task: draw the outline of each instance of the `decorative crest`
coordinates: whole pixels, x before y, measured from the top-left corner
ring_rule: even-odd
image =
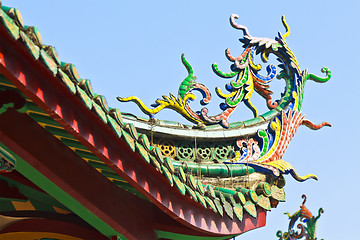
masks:
[[[182,62],[188,72],[188,76],[181,82],[178,92],[177,99],[172,93],[169,97],[164,95],[162,99],[157,99],[150,109],[139,98],[134,96],[125,98],[119,97],[117,99],[122,102],[134,101],[146,115],[149,115],[151,119],[157,113],[166,107],[176,111],[192,122],[201,126],[206,125],[219,124],[226,128],[229,127],[228,119],[242,101],[253,113],[255,119],[259,114],[251,99],[254,90],[266,100],[269,111],[261,116],[268,114],[271,110],[281,111],[287,109],[295,110],[299,111],[301,109],[304,85],[306,80],[310,79],[320,82],[325,82],[330,79],[331,73],[329,69],[323,67],[322,71],[326,73],[326,78],[321,78],[307,73],[307,70],[301,71],[295,56],[287,45],[285,39],[290,35],[290,29],[283,15],[282,22],[287,32],[283,36],[280,32],[275,40],[267,38],[257,37],[251,36],[246,26],[237,24],[234,20],[240,18],[234,13],[230,18],[230,23],[232,27],[243,31],[244,35],[240,40],[244,45],[244,50],[242,54],[236,57],[232,56],[228,48],[225,52],[227,59],[232,62],[231,68],[232,72],[226,73],[220,71],[216,63],[212,64],[213,71],[219,76],[223,78],[235,78],[225,85],[225,88],[228,93],[223,93],[219,86],[215,90],[216,94],[225,101],[219,105],[222,112],[213,116],[208,116],[208,109],[204,107],[199,111],[195,111],[190,107],[190,102],[195,100],[195,96],[194,91],[199,91],[203,97],[200,103],[206,105],[211,101],[211,95],[209,89],[204,85],[197,82],[192,67],[185,58],[184,54],[181,55]],[[274,101],[271,96],[273,93],[270,89],[270,83],[275,77],[285,80],[286,84],[285,92],[283,93],[281,98]],[[273,54],[278,58],[280,71],[279,73],[276,67],[272,64],[267,65],[266,69],[268,74],[264,76],[259,73],[263,66],[254,62],[255,56],[260,54],[263,63],[267,63],[269,59],[269,55]]]
[[[290,220],[289,226],[288,228],[288,232],[281,233],[283,232],[279,230],[276,234],[277,237],[279,237],[279,240],[293,240],[297,239],[316,240],[316,225],[317,221],[321,215],[324,211],[322,207],[318,211],[318,216],[314,217],[311,213],[305,206],[306,198],[305,194],[301,196],[304,200],[301,207],[300,205],[300,210],[291,215],[288,213],[284,213],[287,214]],[[294,229],[295,225],[298,222],[297,228],[301,231],[299,232]]]
[[[313,80],[320,83],[327,82],[331,76],[331,71],[325,67],[321,71],[327,75],[323,78],[308,73],[307,69],[301,71],[295,56],[288,46],[285,40],[290,35],[290,28],[282,15],[282,22],[286,31],[284,35],[279,32],[277,37],[273,39],[252,36],[246,26],[237,24],[235,20],[239,18],[235,13],[230,18],[230,23],[233,28],[243,31],[243,36],[240,40],[243,44],[244,50],[241,55],[236,57],[232,56],[229,49],[224,52],[227,58],[231,63],[231,72],[226,73],[220,70],[215,62],[211,67],[218,77],[228,79],[234,78],[226,84],[225,88],[228,93],[224,93],[219,87],[215,87],[215,92],[223,101],[220,105],[221,112],[213,116],[208,116],[208,109],[204,107],[198,111],[194,111],[189,104],[196,99],[194,91],[202,93],[201,105],[206,105],[211,101],[211,95],[209,89],[204,85],[196,81],[193,68],[182,53],[181,60],[189,75],[181,82],[177,98],[172,94],[159,99],[149,109],[138,97],[116,98],[122,102],[134,101],[141,110],[152,118],[157,113],[165,108],[173,109],[192,122],[198,124],[198,127],[203,128],[207,125],[219,124],[225,128],[231,128],[228,120],[239,104],[243,103],[252,111],[254,118],[246,121],[233,124],[239,128],[256,128],[256,135],[239,135],[236,144],[235,150],[224,164],[245,164],[252,167],[258,172],[270,173],[277,177],[283,174],[291,174],[297,181],[304,181],[311,178],[317,179],[316,175],[310,174],[303,176],[298,175],[292,165],[282,159],[289,144],[299,126],[304,125],[314,130],[331,125],[326,122],[316,125],[305,119],[305,115],[301,111],[305,84],[306,80]],[[271,99],[273,93],[270,89],[270,84],[275,77],[285,81],[285,89],[280,98],[276,100]],[[254,91],[264,98],[269,110],[260,115],[251,100]],[[262,64],[255,64],[255,57],[259,55],[263,63],[268,64],[270,54],[274,55],[279,63],[278,68],[271,63],[266,66],[267,76],[261,75]],[[257,123],[268,123],[265,128]]]

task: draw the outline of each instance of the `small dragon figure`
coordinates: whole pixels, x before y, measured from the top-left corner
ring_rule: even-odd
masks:
[[[290,220],[289,226],[288,228],[288,232],[281,233],[283,232],[279,230],[276,234],[277,237],[279,237],[279,240],[291,240],[300,239],[305,237],[306,240],[317,240],[316,233],[316,227],[317,221],[321,215],[324,211],[321,207],[318,211],[318,216],[314,217],[311,213],[305,206],[306,199],[306,195],[305,194],[301,196],[304,200],[301,207],[300,206],[300,210],[291,215],[288,213],[284,213],[287,214]],[[296,227],[301,230],[299,232],[293,229],[298,219],[301,222]]]

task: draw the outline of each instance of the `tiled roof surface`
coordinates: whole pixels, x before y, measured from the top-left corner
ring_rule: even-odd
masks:
[[[51,74],[55,76],[67,87],[69,92],[78,97],[88,109],[95,114],[116,133],[118,137],[125,141],[130,149],[138,153],[144,161],[151,165],[166,178],[174,191],[178,191],[192,200],[201,204],[206,209],[210,209],[222,216],[243,221],[243,213],[247,213],[253,217],[257,217],[257,208],[270,210],[273,201],[284,201],[284,192],[281,186],[259,185],[256,191],[243,188],[232,190],[213,186],[209,184],[203,185],[199,179],[195,179],[189,172],[184,173],[183,165],[167,157],[163,156],[159,148],[151,146],[149,139],[145,134],[138,133],[133,124],[124,122],[121,113],[118,109],[109,107],[105,97],[94,92],[89,79],[82,79],[79,75],[74,64],[61,62],[56,49],[49,45],[44,45],[39,31],[36,27],[24,25],[21,15],[17,9],[1,6],[0,15],[0,21],[14,40],[22,43],[35,61],[41,62]],[[116,184],[140,197],[143,196],[85,147],[53,119],[36,105],[28,99],[27,104],[27,114],[60,140],[91,165]],[[1,89],[14,89],[14,86],[2,76],[0,82]]]

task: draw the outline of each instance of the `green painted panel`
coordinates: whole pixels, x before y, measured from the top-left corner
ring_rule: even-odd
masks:
[[[119,175],[114,172],[102,171],[100,172],[105,176],[109,178],[111,178],[119,180],[123,180]]]
[[[62,137],[60,138],[75,139],[72,135],[63,129],[57,127],[49,126],[45,126],[45,129],[53,135],[58,136]]]
[[[74,139],[65,138],[61,138],[61,141],[66,145],[72,148],[75,148],[80,149],[86,151],[88,151],[88,149],[78,141]]]
[[[41,114],[46,115],[46,113],[34,103],[32,102],[27,101],[26,103],[28,111],[35,112],[37,113],[35,114]]]
[[[106,171],[111,172],[113,171],[110,167],[105,164],[100,162],[88,161],[88,162],[92,167]]]
[[[94,161],[102,161],[100,160],[94,155],[90,152],[83,151],[76,149],[75,151],[80,157],[93,160]]]
[[[40,123],[46,124],[49,125],[56,126],[60,128],[61,128],[61,125],[54,120],[50,117],[46,115],[42,114],[39,114],[31,112],[28,115],[36,121]],[[61,131],[65,132],[67,131],[63,130]],[[30,110],[29,108],[28,110]]]

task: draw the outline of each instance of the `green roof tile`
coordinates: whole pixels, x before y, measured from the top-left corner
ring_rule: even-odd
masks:
[[[20,36],[26,47],[31,54],[34,58],[35,60],[39,59],[40,54],[40,50],[38,46],[34,44],[28,36],[22,31],[20,32]]]
[[[2,23],[6,28],[12,37],[16,40],[20,37],[20,31],[19,27],[15,25],[14,21],[2,10],[0,10],[0,18]]]

